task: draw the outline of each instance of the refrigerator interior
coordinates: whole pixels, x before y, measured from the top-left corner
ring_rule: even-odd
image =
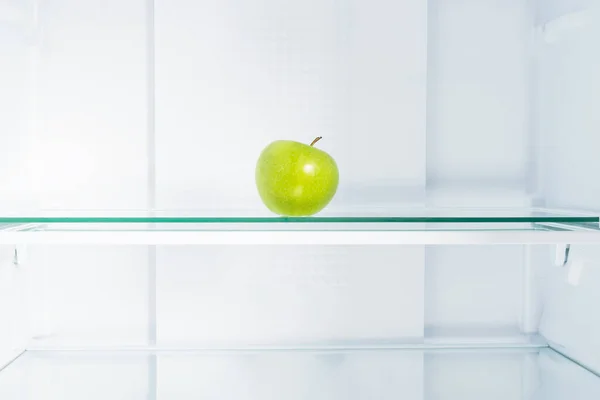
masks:
[[[594,52],[600,32],[600,17],[592,0],[306,0],[302,1],[142,0],[0,0],[0,210],[10,214],[32,209],[81,210],[201,210],[206,214],[265,214],[254,185],[254,167],[260,151],[272,140],[291,139],[306,142],[323,135],[320,146],[334,156],[342,174],[338,193],[325,212],[344,215],[395,214],[403,207],[534,207],[597,212],[600,184],[596,176],[600,121],[594,105],[600,103],[600,56]],[[594,306],[600,303],[600,245],[570,245],[565,266],[565,245],[366,245],[362,246],[76,245],[60,244],[23,247],[15,266],[15,246],[0,245],[0,369],[0,399],[65,399],[274,398],[541,399],[596,399],[600,397],[600,320]]]

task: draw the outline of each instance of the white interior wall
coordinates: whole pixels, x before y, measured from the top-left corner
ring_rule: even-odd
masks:
[[[532,137],[530,133],[530,86],[534,9],[529,0],[429,0],[427,144],[427,205],[434,206],[482,207],[529,207],[533,200],[530,182],[535,171],[532,164]],[[516,334],[522,328],[523,308],[522,290],[525,259],[525,246],[428,246],[426,251],[425,294],[427,336],[481,336],[504,337]]]
[[[120,399],[143,400],[152,398],[150,389],[153,385],[149,382],[148,365],[149,356],[135,352],[122,352],[116,353],[110,352],[96,352],[93,357],[84,352],[51,353],[47,355],[43,353],[29,354],[25,357],[18,360],[11,368],[7,370],[8,374],[2,379],[16,381],[15,390],[20,390],[18,394],[8,395],[6,399],[39,398],[46,398],[50,400],[56,400],[68,398],[83,398],[92,400],[113,399]],[[23,373],[21,378],[10,376],[19,372]]]
[[[546,351],[541,353],[538,360],[539,364],[539,380],[540,384],[536,387],[536,398],[552,400],[553,399],[569,398],[594,399],[600,397],[600,386],[598,383],[598,377],[590,372],[584,371],[577,365],[567,360],[563,357],[551,351]]]
[[[528,0],[429,0],[429,53],[427,135],[427,186],[430,202],[445,203],[447,196],[455,196],[465,207],[475,200],[479,206],[527,206],[529,200],[527,187],[530,170],[530,86],[533,8]]]
[[[0,7],[0,51],[3,56],[0,68],[0,137],[2,144],[0,151],[0,205],[3,209],[8,210],[21,208],[30,201],[31,180],[27,163],[29,130],[27,110],[31,100],[29,96],[31,87],[29,81],[31,70],[31,53],[30,32],[23,26],[28,11],[25,2],[1,2]]]
[[[12,257],[14,250],[11,246],[0,246],[0,321],[3,321],[0,325],[0,369],[18,355],[26,348],[29,331],[29,324],[28,315],[29,307],[27,295],[28,289],[28,272],[15,266],[12,261]]]
[[[538,84],[538,103],[539,135],[542,139],[543,185],[548,206],[599,211],[600,184],[597,178],[598,162],[597,149],[600,144],[600,120],[596,105],[600,102],[600,58],[595,50],[600,34],[600,14],[598,7],[580,7],[578,12],[560,20],[549,21],[540,32],[538,58],[539,77]],[[555,271],[548,283],[546,295],[546,307],[542,318],[541,331],[557,348],[594,369],[600,372],[600,320],[594,306],[600,302],[600,248],[596,246],[580,246],[572,246],[570,261],[566,267]],[[557,9],[564,9],[568,2],[554,2]]]
[[[486,399],[501,400],[534,399],[555,400],[569,398],[593,400],[600,396],[600,385],[597,377],[550,350],[525,352],[521,350],[510,351],[500,350],[407,352],[386,350],[376,351],[277,352],[193,353],[164,352],[150,357],[143,352],[30,352],[0,374],[0,394],[4,400],[17,400],[42,397],[46,399],[84,398],[89,399],[123,398],[135,400],[169,398],[186,399],[199,397],[249,399],[344,399],[397,398],[443,400],[461,399],[470,400]],[[157,380],[149,379],[146,373],[148,358],[156,359],[158,373]]]
[[[600,145],[600,120],[594,106],[600,101],[600,80],[598,76],[600,56],[592,50],[600,33],[600,14],[592,13],[591,9],[587,14],[580,14],[579,23],[563,25],[551,22],[546,25],[545,32],[539,33],[538,56],[538,121],[541,153],[543,157],[543,172],[541,179],[547,205],[553,207],[594,210],[598,209],[597,200],[600,193],[600,183],[595,177],[595,168],[597,164],[597,149]]]
[[[423,383],[424,355],[420,352],[407,353],[379,351],[350,353],[338,352],[317,354],[298,352],[289,353],[233,354],[227,356],[187,357],[174,354],[159,357],[158,364],[160,373],[157,388],[158,398],[184,398],[192,394],[210,398],[220,397],[246,399],[254,398],[269,399],[345,399],[398,398],[423,399]]]
[[[33,186],[37,207],[63,210],[78,209],[143,209],[147,207],[147,105],[146,2],[142,0],[117,0],[101,1],[58,0],[38,3],[37,20],[33,19],[34,47],[31,51],[35,69],[31,78],[35,83],[35,92],[28,111],[34,127],[26,161],[32,172]],[[113,344],[142,345],[148,342],[148,251],[143,248],[126,248],[61,246],[45,248],[32,246],[29,267],[35,271],[32,296],[34,304],[33,345],[109,345]]]
[[[430,337],[509,337],[519,333],[522,308],[523,265],[525,261],[524,246],[429,246],[426,253],[425,286],[425,313],[426,335]]]
[[[479,351],[471,354],[447,352],[429,353],[425,355],[425,399],[445,400],[458,399],[473,400],[483,398],[496,400],[513,399],[528,399],[530,396],[525,397],[524,386],[531,383],[525,379],[523,357],[516,357],[510,353],[501,354],[492,352],[487,353]],[[486,362],[486,368],[481,368],[482,362]]]
[[[339,192],[330,207],[372,204],[394,204],[419,201],[402,195],[421,192],[424,184],[426,51],[426,1],[412,0],[395,3],[385,0],[347,2],[315,0],[296,2],[261,0],[249,2],[205,0],[158,1],[156,5],[156,70],[157,202],[161,208],[238,208],[263,209],[254,184],[255,163],[261,150],[272,141],[285,138],[309,143],[315,136],[325,136],[319,145],[336,159],[341,172]]]
[[[261,208],[253,183],[254,163],[259,152],[269,141],[284,137],[307,141],[318,135],[326,136],[321,146],[335,156],[343,172],[339,194],[332,206],[341,209],[362,204],[421,203],[427,179],[430,204],[442,204],[467,187],[492,182],[467,199],[474,205],[522,205],[528,203],[527,78],[528,1],[436,1],[429,4],[431,30],[427,33],[426,2],[324,2],[282,3],[274,0],[251,3],[156,1],[156,71],[157,207],[162,208]],[[62,0],[41,4],[35,66],[38,85],[33,109],[37,133],[28,154],[40,206],[67,208],[146,208],[147,143],[146,4],[141,0],[96,3]],[[381,263],[376,277],[367,266],[380,249],[340,250],[333,259],[326,249],[294,253],[292,263],[276,252],[251,280],[265,283],[284,266],[294,270],[307,259],[321,275],[335,264],[334,282],[349,281],[351,289],[320,290],[319,297],[310,297],[314,287],[298,294],[311,300],[302,308],[291,295],[273,311],[283,314],[286,303],[306,313],[304,339],[336,339],[343,330],[357,337],[422,334],[425,301],[431,311],[429,324],[451,326],[453,317],[466,324],[471,314],[499,326],[515,324],[514,303],[503,297],[517,289],[514,267],[501,269],[497,278],[507,287],[486,294],[489,310],[477,305],[446,304],[449,292],[478,284],[480,266],[493,254],[497,257],[492,264],[522,265],[519,251],[480,250],[466,257],[460,249],[433,250],[431,271],[424,277],[423,249],[393,249]],[[133,320],[133,333],[120,336],[128,322],[125,312],[148,315],[147,254],[144,250],[96,249],[67,249],[53,250],[46,259],[56,286],[76,283],[64,292],[52,291],[37,300],[54,308],[38,322],[43,334],[53,333],[70,340],[99,344],[121,339],[128,343],[146,342],[142,317]],[[238,271],[241,255],[265,250],[243,250],[237,255],[213,253],[201,257],[200,250],[161,248],[158,253],[158,311],[165,342],[191,341],[202,325],[192,319],[173,320],[170,313],[177,304],[192,317],[214,315],[193,306],[211,299],[212,294],[192,289],[178,293],[185,272],[196,282],[210,282],[231,292],[237,286],[213,281],[225,264],[230,271]],[[363,321],[352,315],[352,298],[365,299],[363,315],[377,309],[375,322],[363,331]],[[250,300],[245,306],[252,313],[274,297],[258,299],[248,283],[233,298]],[[449,286],[438,279],[456,268],[466,275]],[[339,302],[342,312],[327,330],[321,322]],[[414,314],[408,309],[390,324],[385,318],[399,310],[397,302],[413,305]],[[426,72],[430,75],[428,127],[425,135]],[[440,291],[424,299],[424,283],[431,282]],[[375,278],[390,285],[375,297]],[[313,272],[304,270],[297,279],[311,281]],[[205,271],[196,269],[199,259],[207,263]],[[190,336],[182,337],[178,329],[190,328]],[[103,306],[106,314],[95,318],[95,313]],[[282,289],[270,287],[266,293],[275,294]],[[273,321],[263,321],[265,334]],[[114,296],[103,304],[105,292]],[[89,277],[79,270],[91,268]]]
[[[37,246],[31,250],[27,264],[21,268],[35,268],[30,278],[32,309],[32,340],[29,345],[33,348],[72,347],[140,347],[148,344],[150,319],[148,314],[149,300],[148,252],[145,246],[56,246]]]
[[[252,344],[252,345],[337,344],[360,342],[413,341],[423,337],[423,251],[421,246],[391,246],[317,247],[295,246],[255,247],[243,246],[234,250],[229,246],[212,246],[208,247],[162,247],[158,248],[157,300],[158,344],[168,347],[202,347]]]
[[[9,212],[26,206],[30,200],[31,182],[27,167],[28,143],[27,107],[29,90],[28,79],[30,72],[30,53],[28,33],[22,23],[28,10],[27,2],[0,2],[0,53],[3,57],[0,66],[0,209]],[[0,368],[10,361],[25,348],[28,336],[27,301],[27,271],[17,268],[13,263],[14,248],[0,245]]]
[[[37,107],[34,111],[36,123],[35,139],[30,154],[30,162],[35,168],[35,182],[41,208],[74,209],[113,209],[142,208],[146,206],[146,178],[147,174],[146,153],[147,124],[146,57],[146,3],[142,0],[119,1],[113,0],[100,2],[72,0],[40,2],[38,29]]]
[[[386,0],[347,2],[314,0],[295,3],[267,0],[248,2],[205,0],[156,1],[156,59],[157,207],[167,209],[263,208],[254,185],[254,167],[261,149],[275,139],[309,140],[323,134],[322,147],[336,157],[341,173],[340,189],[331,209],[347,209],[357,205],[384,205],[422,201],[425,173],[426,3],[420,0],[392,2]],[[158,344],[198,344],[219,342],[287,343],[423,337],[423,247],[303,248],[195,248],[159,247],[157,261]]]
[[[537,7],[537,24],[544,24],[552,20],[571,13],[587,9],[595,4],[597,0],[535,0]]]

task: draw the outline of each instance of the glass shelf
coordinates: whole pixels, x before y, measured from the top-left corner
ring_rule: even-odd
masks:
[[[119,210],[92,210],[88,211],[72,210],[41,211],[21,214],[0,214],[0,224],[173,224],[342,224],[363,224],[367,223],[386,224],[528,224],[542,223],[599,225],[600,215],[540,209],[462,208],[401,208],[393,209],[387,208],[383,210],[375,209],[357,209],[346,212],[328,212],[310,217],[284,217],[269,215],[262,211],[258,212],[245,210],[231,211],[216,210],[204,211],[189,210],[169,211],[160,210],[152,211],[133,210],[129,211]]]
[[[209,398],[214,399],[399,399],[422,400],[428,399],[465,400],[493,399],[502,400],[595,400],[600,398],[600,378],[549,349],[416,350],[250,351],[111,351],[103,352],[69,351],[28,351],[0,373],[0,398],[7,400],[152,399],[156,400]]]
[[[74,211],[60,210],[0,214],[0,243],[8,244],[31,242],[57,243],[156,244],[397,244],[560,243],[573,243],[577,242],[600,243],[600,215],[563,210],[487,208],[388,208],[353,209],[328,211],[313,217],[283,217],[271,215],[263,211],[244,210],[176,211],[78,210]]]

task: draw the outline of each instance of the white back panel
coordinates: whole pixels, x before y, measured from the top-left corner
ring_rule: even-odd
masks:
[[[308,143],[319,134],[325,137],[319,144],[337,160],[340,170],[341,180],[339,192],[331,206],[414,201],[400,195],[422,188],[424,177],[426,54],[426,2],[418,0],[392,2],[385,0],[348,2],[314,0],[299,2],[283,2],[276,0],[239,1],[191,0],[160,1],[156,3],[157,177],[157,201],[161,208],[205,208],[224,207],[263,208],[255,189],[254,168],[261,150],[274,139],[290,139]]]
[[[32,28],[31,61],[34,67],[32,78],[35,84],[30,106],[33,123],[27,164],[32,168],[37,206],[43,208],[74,209],[102,209],[145,208],[147,193],[146,111],[147,107],[146,74],[146,2],[142,0],[112,0],[99,2],[91,0],[58,0],[40,3],[36,23]],[[41,290],[34,293],[34,336],[45,344],[75,345],[142,344],[147,342],[147,250],[140,248],[80,247],[31,248],[30,266],[35,272],[35,285]]]
[[[527,355],[519,355],[498,353],[438,352],[432,352],[425,355],[425,394],[424,399],[439,400],[452,400],[456,399],[473,400],[483,398],[495,400],[515,399],[524,400],[530,398],[523,396],[522,386],[529,383],[523,373],[523,359]]]
[[[423,252],[422,247],[369,246],[312,248],[303,246],[250,247],[242,246],[237,248],[222,246],[197,248],[161,247],[158,252],[157,297],[158,344],[165,346],[197,346],[239,344],[277,345],[343,343],[365,340],[409,340],[423,337]]]
[[[325,138],[318,144],[338,161],[341,177],[340,189],[330,208],[422,201],[425,176],[426,2],[419,0],[392,2],[385,0],[348,2],[312,0],[304,2],[215,0],[160,0],[156,2],[156,54],[157,206],[164,209],[235,208],[264,209],[256,192],[253,169],[261,150],[274,139],[290,139],[309,142],[318,134]],[[159,344],[198,344],[216,342],[300,343],[423,336],[423,248],[158,248],[157,324]]]
[[[530,81],[534,9],[528,0],[433,0],[429,3],[427,146],[426,156],[427,174],[427,204],[433,206],[476,207],[526,207],[532,205],[528,188],[533,170],[532,138],[530,134]],[[431,246],[426,249],[425,288],[425,311],[426,335],[432,337],[508,337],[519,333],[523,299],[521,295],[524,260],[523,248],[516,246]]]
[[[22,394],[8,399],[35,398],[44,398],[50,400],[72,399],[83,398],[93,400],[112,399],[145,400],[149,397],[150,380],[148,370],[148,357],[132,354],[122,353],[116,355],[107,351],[107,353],[97,353],[95,357],[90,357],[85,355],[74,356],[58,352],[56,356],[46,356],[41,353],[16,362],[24,364],[25,373],[24,382],[20,386]]]
[[[461,201],[468,201],[467,196],[491,192],[497,202],[515,197],[514,191],[519,190],[524,197],[528,171],[529,147],[529,85],[531,42],[533,11],[526,0],[434,0],[429,2],[429,59],[427,157],[427,177],[428,189],[461,189]]]
[[[328,353],[316,354],[308,352],[245,354],[233,354],[226,356],[188,357],[175,354],[158,357],[158,374],[157,394],[159,398],[193,399],[198,397],[220,399],[261,399],[272,400],[284,398],[296,400],[305,399],[325,400],[338,399],[388,399],[403,398],[418,400],[423,398],[423,356],[422,352],[397,353],[387,352]]]
[[[513,334],[518,333],[522,299],[521,295],[524,255],[522,246],[429,246],[426,251],[425,283],[426,287],[426,323],[428,334],[433,336],[442,335],[458,336],[462,335],[483,336],[490,335]]]
[[[142,346],[148,344],[149,327],[148,306],[148,250],[141,246],[67,246],[40,246],[31,248],[27,268],[33,268],[31,297],[33,322],[31,348],[72,347]]]
[[[31,177],[28,165],[28,144],[30,126],[27,124],[30,119],[29,108],[31,100],[31,85],[32,55],[30,33],[26,26],[29,8],[24,5],[14,2],[1,2],[0,7],[0,49],[3,59],[0,65],[0,119],[0,139],[2,144],[0,148],[0,207],[5,210],[22,208],[32,203],[31,188]]]
[[[100,2],[89,0],[59,0],[41,3],[39,14],[37,86],[36,129],[30,161],[35,169],[36,184],[39,190],[40,206],[46,208],[142,208],[146,206],[146,13],[144,0],[112,0]]]

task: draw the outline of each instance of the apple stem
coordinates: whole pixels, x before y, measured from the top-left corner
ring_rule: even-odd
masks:
[[[311,147],[315,145],[313,144],[315,144],[320,140],[323,138],[320,136],[316,138],[315,138],[310,145]]]

